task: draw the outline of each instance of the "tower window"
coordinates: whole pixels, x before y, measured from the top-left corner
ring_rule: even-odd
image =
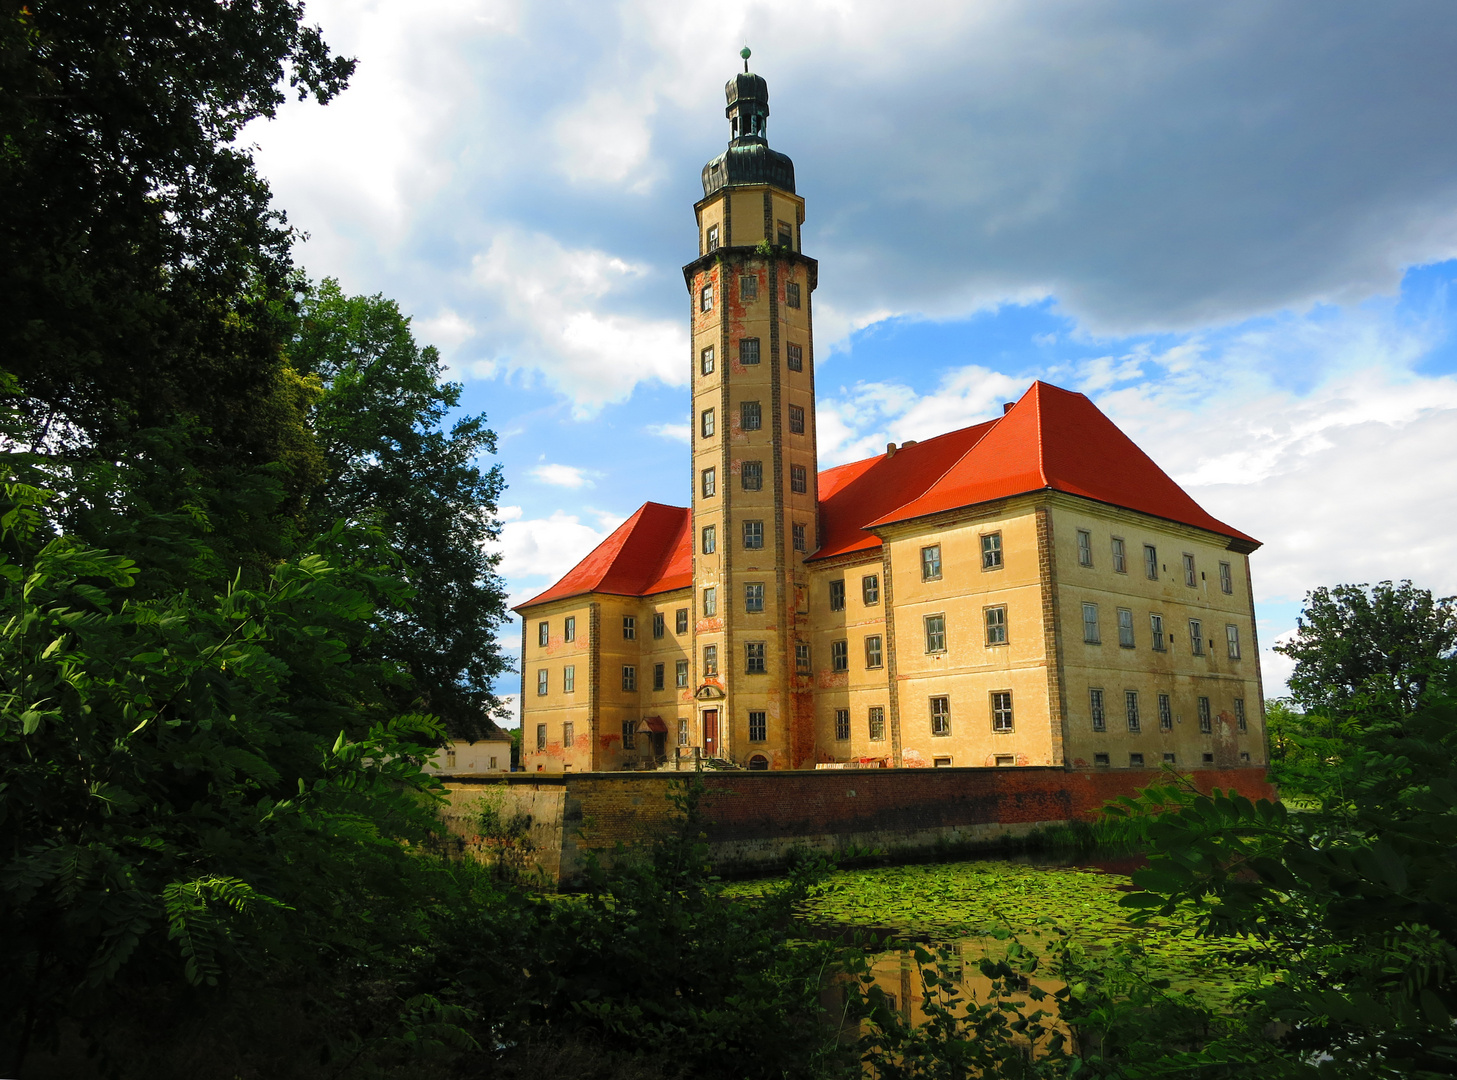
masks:
[[[1089,689],[1091,723],[1093,732],[1102,732],[1106,730],[1106,717],[1104,699],[1104,690],[1097,688]]]
[[[874,706],[868,708],[868,736],[871,741],[884,741],[885,735],[884,706]]]
[[[876,606],[879,602],[879,584],[878,575],[872,575],[862,577],[862,599],[865,606]]]
[[[865,660],[867,669],[880,669],[883,665],[883,654],[882,637],[878,635],[869,635],[864,639],[865,645]]]
[[[764,583],[745,583],[745,612],[750,613],[764,613]]]
[[[795,282],[790,282],[786,284],[786,306],[793,309],[799,309],[801,306],[801,294],[800,285]]]
[[[757,293],[758,277],[751,275],[745,275],[739,277],[739,293],[741,301],[752,301],[757,299]]]
[[[832,580],[828,583],[829,593],[829,610],[834,611],[842,611],[845,607],[845,593],[844,580]]]
[[[982,563],[983,570],[997,569],[1003,566],[1002,551],[1002,540],[1000,532],[986,534],[981,537]]]
[[[705,677],[718,677],[718,645],[705,645],[703,652],[703,673]]]
[[[795,465],[791,465],[790,470],[791,490],[795,493],[807,493],[807,469],[803,466]]]
[[[808,675],[812,673],[811,658],[811,646],[807,643],[797,643],[795,647],[797,674]]]
[[[791,434],[803,434],[805,431],[805,412],[802,407],[791,405],[788,410],[789,418],[789,429]]]
[[[756,365],[760,363],[760,338],[742,338],[739,343],[739,360],[742,365]]]
[[[777,224],[777,241],[779,246],[786,247],[793,247],[793,232],[790,224],[780,220]]]
[[[744,520],[743,525],[743,547],[747,550],[753,550],[762,549],[764,545],[764,532],[762,520]]]
[[[688,630],[689,613],[687,608],[675,609],[675,633],[680,634],[686,633]]]
[[[798,552],[807,553],[807,525],[804,523],[792,523],[792,531],[793,549]]]
[[[1138,692],[1133,690],[1126,690],[1125,695],[1125,706],[1128,731],[1135,734],[1140,731],[1140,720]]]
[[[748,737],[750,742],[765,742],[767,737],[766,711],[749,711],[748,716]]]
[[[716,423],[715,410],[711,408],[702,411],[701,416],[701,437],[708,439],[714,436],[716,428]]]
[[[803,350],[802,346],[795,344],[787,344],[787,366],[789,371],[799,372],[803,370]]]
[[[850,737],[850,714],[848,709],[836,709],[835,714],[835,737],[837,741],[847,741]]]
[[[764,642],[745,642],[745,674],[766,674],[766,646]]]
[[[666,633],[665,613],[659,612],[653,614],[653,624],[652,631],[654,639],[661,639]]]
[[[675,679],[677,688],[686,688],[689,684],[689,672],[687,660],[677,660],[675,667]]]
[[[949,736],[951,732],[949,698],[944,695],[930,698],[931,735],[936,736]]]
[[[743,491],[762,491],[763,475],[762,461],[744,461],[741,467],[741,482]]]
[[[703,554],[713,554],[716,550],[716,526],[712,525],[708,525],[703,527],[701,531],[701,548]]]
[[[716,616],[716,587],[712,586],[703,589],[703,613],[705,617],[712,617]]]
[[[700,292],[700,312],[709,312],[713,310],[714,304],[714,287],[712,283],[708,283],[703,286]]]
[[[762,425],[762,411],[759,401],[745,401],[740,404],[741,420],[741,429],[745,431],[760,430]]]
[[[719,226],[716,224],[708,226],[707,237],[706,250],[710,252],[717,249],[719,245]]]
[[[1093,567],[1093,562],[1091,533],[1086,530],[1077,530],[1077,542],[1079,565],[1086,567]]]
[[[715,353],[712,345],[702,349],[700,354],[701,374],[705,376],[712,374],[715,369]]]
[[[702,496],[705,498],[713,497],[716,493],[716,472],[714,468],[710,467],[701,471],[701,484]]]
[[[996,732],[1010,732],[1014,730],[1012,699],[1012,694],[1009,690],[991,693],[992,729]]]
[[[837,672],[848,672],[848,641],[841,640],[832,642],[831,647],[832,671]]]

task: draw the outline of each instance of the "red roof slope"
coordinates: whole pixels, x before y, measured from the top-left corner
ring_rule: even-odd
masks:
[[[1036,490],[1053,489],[1193,526],[1256,545],[1258,541],[1209,515],[1096,407],[1086,396],[1038,382],[943,476],[924,493],[867,522],[870,528]]]
[[[516,606],[516,610],[550,601],[595,592],[619,595],[642,596],[690,586],[692,559],[691,525],[689,509],[647,502],[565,576],[545,592]]]

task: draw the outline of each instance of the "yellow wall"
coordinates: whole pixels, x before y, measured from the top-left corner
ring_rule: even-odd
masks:
[[[813,674],[807,682],[814,687],[817,761],[857,761],[862,758],[884,759],[890,765],[891,750],[889,677],[890,659],[885,629],[885,593],[881,555],[878,549],[850,562],[837,561],[832,565],[815,565],[810,577],[808,603]],[[882,659],[880,668],[868,668],[864,639],[872,635],[881,637]],[[884,710],[883,739],[870,740],[869,709],[876,706]],[[841,673],[833,671],[833,645],[839,640],[847,644],[848,671]],[[843,580],[845,587],[845,608],[840,611],[830,611],[830,583]],[[847,708],[850,713],[850,738],[846,741],[836,740],[836,711]],[[868,575],[876,576],[880,600],[871,606],[864,602],[863,580]]]

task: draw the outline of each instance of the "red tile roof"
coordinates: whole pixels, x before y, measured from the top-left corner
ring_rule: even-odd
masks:
[[[1037,381],[1002,417],[905,446],[895,452],[832,468],[818,474],[821,547],[810,557],[816,560],[878,547],[882,540],[868,529],[1033,491],[1056,490],[1201,528],[1251,546],[1260,542],[1209,515],[1102,413],[1087,397]],[[516,609],[592,592],[641,597],[691,586],[693,545],[690,510],[648,502],[553,587]]]

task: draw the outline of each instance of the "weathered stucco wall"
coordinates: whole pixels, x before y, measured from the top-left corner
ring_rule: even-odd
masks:
[[[707,837],[715,867],[725,871],[769,870],[783,863],[796,849],[833,853],[873,847],[903,854],[984,843],[1025,834],[1038,827],[1090,817],[1108,801],[1154,781],[1157,773],[1128,770],[1070,771],[1031,767],[916,770],[842,770],[704,773]],[[548,776],[453,778],[448,784],[451,803],[445,814],[449,827],[469,838],[473,810],[484,796],[502,815],[529,814],[532,858],[548,880],[569,885],[582,874],[589,851],[608,861],[617,848],[643,842],[671,820],[670,785],[692,778],[690,773],[585,773]],[[1188,774],[1200,790],[1234,789],[1251,798],[1275,797],[1262,769],[1206,769]]]

